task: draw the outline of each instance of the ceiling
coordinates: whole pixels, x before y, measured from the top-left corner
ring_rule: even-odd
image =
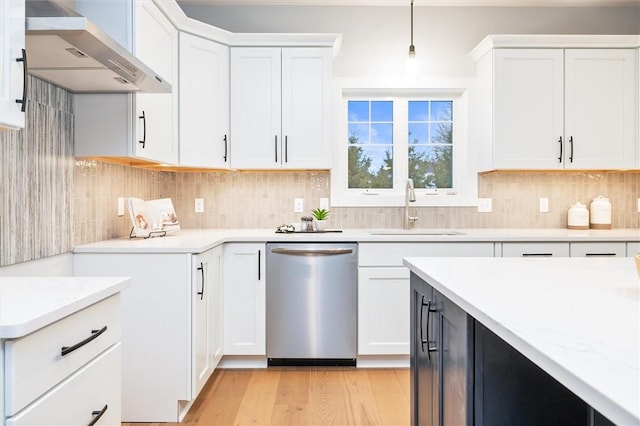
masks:
[[[617,7],[621,6],[640,7],[640,0],[414,0],[414,6],[457,6],[461,7],[470,6],[509,7],[589,7],[598,6]],[[330,6],[408,6],[411,0],[178,0],[179,3],[192,4],[239,6],[254,5],[268,6],[273,5],[305,5]]]

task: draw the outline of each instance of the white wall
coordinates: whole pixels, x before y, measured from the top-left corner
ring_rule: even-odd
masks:
[[[334,77],[375,77],[396,76],[404,73],[405,58],[410,42],[410,8],[407,0],[407,7],[319,6],[210,6],[182,3],[185,13],[191,17],[233,32],[319,32],[343,34],[341,54],[334,61]],[[467,77],[474,75],[474,65],[466,54],[487,34],[529,33],[535,34],[640,34],[640,4],[635,8],[600,7],[596,8],[557,7],[538,8],[414,7],[414,41],[422,72],[430,76]]]

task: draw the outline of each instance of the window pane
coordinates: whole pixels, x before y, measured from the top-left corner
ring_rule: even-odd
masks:
[[[453,177],[452,170],[452,146],[419,146],[415,145],[409,147],[409,178],[413,179],[415,188],[452,188]]]
[[[434,123],[430,124],[430,128],[431,138],[430,142],[433,144],[452,144],[452,123]]]
[[[348,122],[365,122],[369,121],[369,101],[348,101]]]
[[[424,123],[409,123],[409,144],[424,144],[428,143],[429,139],[428,134],[429,128],[428,124]]]
[[[409,121],[427,121],[429,116],[429,101],[409,101],[409,113],[408,117]]]
[[[369,134],[369,127],[368,123],[366,124],[349,124],[348,127],[349,135],[348,140],[349,144],[365,144],[369,143],[370,139]]]
[[[431,121],[452,121],[452,101],[431,101]]]
[[[393,147],[377,147],[369,146],[365,147],[357,146],[348,146],[348,188],[391,188],[393,181]]]
[[[393,145],[393,124],[389,123],[390,124],[371,124],[371,143]]]
[[[371,101],[371,122],[393,122],[393,101]]]

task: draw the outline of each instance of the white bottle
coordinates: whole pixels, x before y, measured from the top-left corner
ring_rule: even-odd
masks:
[[[604,229],[609,230],[612,228],[611,223],[611,203],[607,198],[602,196],[598,196],[592,200],[590,207],[590,228],[595,229]]]

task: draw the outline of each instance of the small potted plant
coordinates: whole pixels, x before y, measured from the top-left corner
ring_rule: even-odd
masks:
[[[329,212],[328,210],[321,208],[317,208],[310,211],[315,220],[315,223],[316,231],[324,231],[327,218],[328,218]]]

